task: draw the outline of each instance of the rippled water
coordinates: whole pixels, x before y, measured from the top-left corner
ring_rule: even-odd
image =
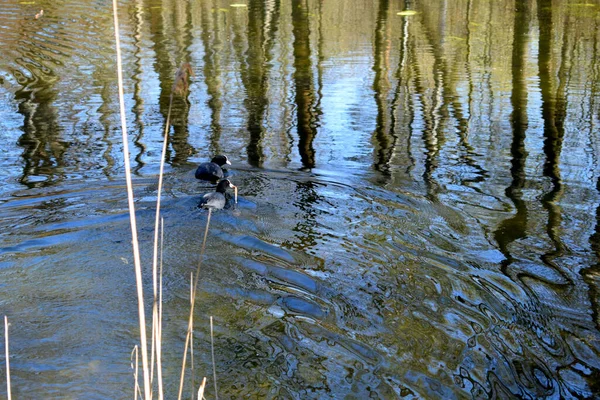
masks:
[[[558,1],[421,3],[350,1],[249,1],[244,8],[220,1],[125,1],[120,6],[126,98],[146,294],[152,293],[150,273],[157,174],[171,87],[178,66],[189,61],[194,71],[187,98],[175,97],[162,207],[165,224],[164,263],[164,358],[167,399],[177,393],[189,306],[189,275],[197,265],[207,214],[196,207],[199,197],[214,187],[194,180],[194,166],[220,152],[231,158],[230,179],[241,188],[238,205],[213,213],[196,307],[194,342],[195,381],[212,376],[209,317],[214,316],[218,384],[221,398],[592,398],[600,396],[600,190],[597,82],[600,4]],[[111,3],[60,1],[5,1],[0,9],[0,129],[3,185],[0,189],[0,313],[9,317],[13,394],[18,398],[132,398],[134,388],[129,354],[138,340],[137,308],[119,124]],[[397,15],[406,8],[418,11],[414,16]]]

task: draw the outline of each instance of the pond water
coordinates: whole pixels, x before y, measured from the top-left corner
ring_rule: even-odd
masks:
[[[174,97],[162,206],[164,221],[164,370],[167,398],[176,398],[189,308],[189,279],[198,262],[207,213],[196,206],[201,195],[214,187],[194,179],[195,165],[221,152],[231,158],[230,180],[241,188],[239,205],[213,213],[202,267],[195,315],[194,348],[195,381],[212,376],[209,315],[214,317],[216,367],[220,398],[360,399],[369,398],[589,398],[600,396],[600,119],[600,3],[556,0],[423,2],[347,0],[249,0],[242,6],[225,1],[129,0],[119,6],[131,156],[146,295],[152,292],[150,273],[157,176],[171,88],[178,66],[187,61],[193,69],[188,95]],[[120,131],[111,2],[105,1],[5,1],[0,8],[0,133],[3,184],[0,188],[0,314],[9,316],[12,385],[15,398],[133,398],[130,352],[140,339]],[[207,398],[215,398],[212,380],[208,381]],[[4,350],[0,370],[5,377]]]

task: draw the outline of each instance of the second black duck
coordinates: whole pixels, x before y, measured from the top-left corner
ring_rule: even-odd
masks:
[[[199,165],[195,173],[195,178],[202,180],[213,181],[213,182],[224,178],[224,168],[221,168],[225,165],[231,165],[231,163],[226,156],[222,155],[214,156],[210,162],[206,162]]]

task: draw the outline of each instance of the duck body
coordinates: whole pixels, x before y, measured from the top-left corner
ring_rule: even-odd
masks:
[[[203,208],[222,209],[226,206],[226,198],[223,193],[215,192],[211,193],[205,194],[201,200],[200,205]]]
[[[225,165],[231,165],[231,163],[226,156],[222,155],[216,155],[210,162],[206,162],[199,165],[195,173],[195,178],[202,180],[213,181],[213,182],[224,178],[224,172],[222,167]]]
[[[215,192],[208,193],[204,195],[200,201],[199,207],[210,209],[223,209],[226,204],[226,199],[225,195],[227,188],[236,188],[229,180],[225,179],[226,180],[221,180],[218,184]]]

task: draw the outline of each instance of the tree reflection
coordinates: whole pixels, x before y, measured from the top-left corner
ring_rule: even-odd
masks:
[[[590,246],[596,260],[590,267],[582,269],[581,272],[583,279],[589,287],[589,298],[591,306],[592,315],[592,319],[597,329],[600,329],[600,204],[596,207],[595,218],[595,227],[593,232],[589,239]],[[596,183],[596,189],[598,194],[600,194],[600,176]]]
[[[525,167],[527,156],[525,146],[526,132],[528,124],[527,107],[527,86],[525,74],[525,61],[527,53],[527,32],[529,28],[529,9],[526,3],[518,2],[514,20],[514,31],[512,51],[512,88],[511,99],[512,113],[510,119],[513,137],[511,147],[511,174],[512,180],[510,186],[505,189],[505,194],[512,202],[516,211],[513,216],[501,222],[494,232],[494,238],[505,257],[502,266],[503,271],[515,260],[508,249],[511,243],[526,236],[528,216],[526,204],[522,197],[522,190],[526,181]]]
[[[390,39],[387,34],[388,26],[388,18],[390,5],[388,0],[380,0],[379,7],[375,30],[375,39],[373,47],[373,64],[374,78],[373,87],[375,102],[377,109],[376,126],[373,135],[375,143],[375,168],[386,175],[390,175],[390,161],[392,157],[395,146],[394,126],[395,118],[393,111],[388,109],[387,101],[391,87],[388,77],[390,66]]]
[[[443,43],[449,35],[452,28],[444,25],[451,16],[444,8],[438,20],[424,15],[423,20],[423,35],[426,39],[434,59],[431,72],[434,85],[428,107],[430,116],[426,120],[426,130],[423,135],[427,156],[425,162],[425,171],[423,175],[430,199],[436,198],[439,187],[438,181],[434,176],[435,172],[439,165],[440,152],[448,139],[445,134],[447,124],[454,123],[455,129],[458,135],[459,153],[460,160],[474,172],[474,177],[461,180],[463,185],[482,182],[488,175],[488,171],[479,165],[476,159],[477,154],[469,141],[469,131],[472,127],[465,115],[466,111],[461,101],[462,97],[457,86],[463,82],[456,78],[455,66],[450,61]],[[471,9],[468,5],[465,26],[467,50],[465,57],[469,58],[469,43],[471,39],[469,29]],[[465,73],[468,85],[473,85],[468,63],[463,64],[468,73]],[[467,102],[471,101],[472,91],[467,95]],[[442,30],[438,26],[438,21],[442,24]]]
[[[568,42],[564,40],[562,51],[561,64],[559,72],[560,82],[554,93],[554,82],[552,73],[553,27],[552,2],[548,0],[538,0],[538,17],[540,29],[539,38],[539,54],[538,58],[539,74],[542,103],[542,115],[544,126],[544,140],[543,151],[546,157],[543,170],[543,175],[551,180],[552,187],[542,198],[542,204],[548,214],[547,233],[555,248],[554,250],[541,256],[544,262],[560,273],[560,267],[555,264],[554,259],[564,254],[564,247],[559,233],[562,217],[561,209],[557,202],[563,194],[563,186],[560,174],[560,157],[564,133],[564,120],[566,113],[566,107],[564,94],[566,67],[567,62],[565,58]],[[565,20],[565,27],[568,27],[568,16]]]
[[[220,14],[211,12],[211,2],[204,1],[199,4],[202,9],[201,16],[201,25],[202,29],[200,35],[204,50],[203,65],[203,73],[208,95],[208,106],[211,111],[210,134],[210,150],[211,154],[221,154],[220,140],[222,131],[221,120],[221,113],[223,105],[221,97],[222,84],[221,81],[221,59],[217,50],[221,46],[222,42],[221,35],[223,30],[220,24]]]
[[[163,17],[162,8],[150,7],[151,24],[150,28],[154,51],[156,58],[154,65],[158,75],[161,89],[159,101],[161,112],[166,122],[171,96],[172,87],[177,69],[184,62],[191,62],[190,50],[192,43],[191,29],[192,29],[190,5],[186,3],[181,3],[185,8],[181,13],[175,12],[171,14],[172,18],[171,25]],[[189,103],[186,96],[185,100],[177,96],[173,96],[171,119],[172,133],[169,139],[174,153],[167,151],[167,158],[173,164],[180,164],[185,163],[194,150],[188,142],[189,133],[188,129]],[[169,28],[174,32],[175,44],[163,38],[168,37]]]
[[[297,182],[295,192],[297,196],[297,201],[293,204],[302,212],[298,217],[298,222],[293,229],[296,234],[296,241],[285,243],[286,246],[297,250],[306,250],[317,245],[317,241],[321,236],[318,229],[317,217],[322,213],[315,206],[324,199],[317,193],[317,185],[311,181],[306,181],[302,182]]]
[[[23,115],[23,133],[19,138],[17,143],[24,149],[22,156],[24,162],[23,167],[23,173],[19,181],[29,187],[35,187],[53,184],[62,179],[62,169],[64,165],[63,156],[69,144],[61,139],[60,128],[57,119],[56,111],[53,106],[57,96],[50,83],[39,79],[35,84],[27,85],[15,93],[15,100],[19,101],[18,112]],[[41,175],[44,179],[40,180]]]
[[[143,157],[146,150],[146,146],[143,141],[145,127],[143,118],[144,102],[142,95],[142,79],[144,75],[143,70],[142,53],[143,49],[142,42],[142,35],[143,17],[141,0],[136,0],[135,5],[135,11],[133,16],[134,20],[134,31],[133,35],[134,41],[134,65],[135,71],[132,77],[134,84],[134,90],[133,94],[134,104],[133,110],[135,118],[136,135],[133,142],[138,151],[135,157],[136,165],[133,169],[133,173],[138,173],[140,169],[144,167]]]
[[[247,128],[250,138],[247,146],[248,162],[253,166],[261,167],[264,156],[263,144],[264,130],[263,122],[269,101],[267,94],[269,74],[272,64],[273,54],[272,50],[274,45],[279,22],[279,0],[267,4],[263,1],[250,1],[248,9],[248,22],[247,33],[248,47],[244,59],[241,54],[242,45],[235,46],[241,68],[241,79],[246,92],[245,107],[248,112]],[[266,10],[269,5],[271,10]]]
[[[102,77],[100,70],[96,70],[93,74],[96,85],[102,89],[100,94],[102,101],[97,111],[100,114],[99,119],[103,127],[103,133],[102,140],[106,146],[102,154],[102,156],[106,162],[106,164],[102,169],[104,175],[108,177],[112,174],[115,167],[115,160],[112,154],[113,143],[111,135],[112,129],[113,116],[111,106],[111,100],[114,94],[111,83]]]
[[[298,147],[302,163],[305,168],[311,168],[315,167],[315,152],[313,146],[313,142],[316,135],[318,126],[315,93],[312,76],[312,67],[310,41],[310,31],[307,4],[302,0],[292,0],[292,20],[294,40],[294,74],[296,111],[297,117],[297,130],[299,138]]]

